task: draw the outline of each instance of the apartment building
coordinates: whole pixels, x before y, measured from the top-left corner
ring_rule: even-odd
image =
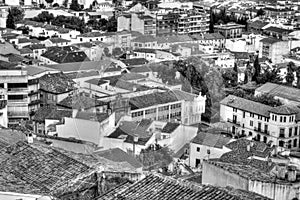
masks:
[[[27,71],[25,71],[20,68],[2,68],[0,72],[0,87],[3,88],[2,91],[3,93],[0,95],[1,99],[0,113],[2,112],[0,119],[1,125],[6,127],[20,122],[21,119],[28,119],[29,115],[28,114],[28,105],[29,101],[28,94],[28,84]],[[7,102],[7,108],[4,106]],[[5,113],[5,109],[7,109],[7,114]]]
[[[151,35],[155,36],[156,34],[156,18],[149,15],[141,14],[137,13],[133,13],[129,14],[128,13],[124,13],[124,14],[118,17],[118,25],[117,30],[120,31],[124,30],[135,31],[139,32],[145,35]]]
[[[199,96],[178,90],[172,90],[174,91],[159,92],[155,92],[148,94],[143,95],[130,98],[129,103],[131,110],[130,112],[132,120],[137,121],[144,119],[149,119],[162,121],[175,122],[181,122],[182,124],[189,125],[199,123],[201,122],[201,114],[205,112],[205,103],[206,97],[199,95]]]
[[[208,33],[209,29],[209,15],[208,13],[204,13],[191,11],[191,12],[180,13],[180,17],[178,19],[178,34],[193,34]]]
[[[220,103],[220,117],[221,121],[230,123],[230,131],[235,135],[242,135],[251,137],[258,141],[260,141],[281,147],[291,149],[297,149],[300,147],[299,134],[300,136],[299,121],[300,108],[285,105],[276,107],[273,107],[238,97],[230,95],[224,99]]]
[[[285,55],[289,54],[290,49],[289,45],[289,41],[285,40],[276,39],[276,38],[271,37],[269,38],[265,38],[261,40],[260,39],[259,48],[259,57],[266,57],[270,59],[271,59],[272,63],[275,64],[282,63]]]
[[[180,16],[178,13],[174,13],[172,12],[165,14],[158,14],[156,18],[157,20],[157,35],[160,36],[164,36],[176,34],[178,31],[178,20]]]
[[[245,25],[242,25],[234,23],[229,23],[227,24],[223,24],[214,26],[214,31],[215,33],[219,33],[225,37],[227,39],[233,38],[237,38],[242,37],[242,32],[244,31],[245,27]]]

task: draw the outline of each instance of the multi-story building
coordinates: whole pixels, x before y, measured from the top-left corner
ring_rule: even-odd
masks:
[[[288,54],[290,50],[289,43],[289,41],[276,39],[277,38],[265,38],[261,40],[260,39],[259,52],[259,57],[266,57],[270,59],[271,59],[272,63],[276,64],[278,63],[282,63],[283,59],[283,56]]]
[[[205,103],[206,97],[199,95],[199,96],[178,90],[173,90],[175,91],[157,92],[147,94],[140,96],[134,97],[129,100],[129,104],[131,108],[130,112],[132,120],[139,121],[144,118],[149,119],[163,121],[174,122],[179,121],[186,125],[195,124],[201,122],[201,114],[205,112]]]
[[[238,97],[230,95],[224,99],[220,103],[220,117],[221,121],[227,122],[231,124],[230,130],[233,134],[237,135],[248,136],[254,138],[259,141],[273,145],[290,149],[298,149],[300,146],[300,142],[299,137],[300,133],[299,124],[299,118],[300,108],[292,107],[285,105],[274,107]]]
[[[151,35],[155,36],[156,34],[156,18],[152,17],[153,16],[142,14],[136,13],[132,13],[130,14],[126,13],[118,17],[118,26],[117,30],[120,31],[124,30],[135,31],[139,32],[146,35]]]
[[[195,12],[194,11],[190,12],[180,13],[180,16],[178,20],[178,34],[194,34],[207,33],[209,30],[209,14],[207,13]]]
[[[21,119],[28,119],[29,115],[28,114],[28,105],[29,101],[28,94],[28,84],[27,71],[25,71],[20,68],[6,68],[0,70],[0,82],[1,88],[4,88],[3,93],[1,97],[1,108],[4,107],[5,101],[7,101],[7,115],[3,112],[0,119],[3,117],[2,122],[4,126],[11,125],[15,123],[19,123]]]
[[[245,25],[238,24],[234,23],[230,23],[226,24],[216,25],[214,27],[214,31],[215,33],[219,33],[223,35],[226,39],[235,38],[237,38],[242,37],[242,33],[245,28]]]
[[[157,30],[156,34],[160,36],[167,35],[172,35],[177,33],[178,31],[178,19],[180,15],[177,13],[169,13],[165,14],[158,14],[156,18],[157,20]]]
[[[293,19],[295,16],[295,10],[284,8],[285,9],[281,9],[270,7],[266,7],[265,9],[264,7],[265,15],[266,17],[273,18],[277,19],[278,18]]]

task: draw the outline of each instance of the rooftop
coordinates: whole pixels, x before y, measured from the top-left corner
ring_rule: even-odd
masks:
[[[100,101],[94,98],[88,97],[84,95],[78,95],[74,94],[67,97],[61,101],[56,105],[61,106],[72,109],[72,108],[80,110],[83,109],[105,105],[106,103]]]
[[[148,61],[144,58],[135,58],[131,59],[126,59],[121,61],[127,66],[143,65],[148,63]]]
[[[85,53],[85,52],[77,50],[79,49],[74,47],[75,46],[58,47],[54,46],[56,47],[49,47],[47,51],[40,56],[42,56],[49,59],[50,60],[57,63],[65,63],[80,62],[89,61],[89,59]]]
[[[232,138],[224,136],[224,135],[216,133],[204,132],[199,132],[195,138],[190,142],[193,143],[201,145],[206,146],[217,148],[218,148],[222,149],[223,147],[224,146],[230,142]]]
[[[135,158],[131,155],[130,155],[119,148],[114,148],[106,150],[94,152],[93,156],[94,155],[98,157],[102,157],[105,158],[114,162],[126,162],[128,163],[135,168],[141,168],[142,166],[142,164]]]
[[[235,108],[253,113],[261,115],[267,117],[269,117],[269,112],[272,108],[271,106],[265,105],[264,104],[253,101],[239,97],[231,95],[229,95],[220,102],[220,104]]]
[[[41,107],[37,110],[32,119],[34,120],[32,121],[45,122],[45,119],[51,119],[60,120],[65,117],[70,117],[72,116],[72,112],[71,110],[61,109],[56,108],[58,107],[52,106],[45,106]]]
[[[299,89],[292,87],[286,86],[268,82],[264,84],[255,90],[255,91],[263,94],[267,94],[271,95],[275,97],[278,97],[286,99],[300,103],[300,89]]]
[[[279,42],[283,41],[282,40],[272,37],[267,37],[269,38],[265,38],[259,41],[263,43],[273,44]]]
[[[97,113],[82,111],[78,111],[75,117],[76,118],[78,119],[89,120],[101,122],[108,118],[110,116],[106,113]]]
[[[178,200],[182,199],[197,200],[225,200],[223,199],[232,200],[250,200],[250,198],[241,198],[233,192],[225,189],[207,185],[202,185],[184,180],[177,180],[173,178],[164,176],[159,174],[148,174],[145,178],[130,185],[128,184],[118,187],[111,191],[97,198],[99,200],[107,200],[126,199],[137,200],[160,199],[171,199]]]
[[[51,65],[47,65],[47,67],[53,69],[58,70],[64,72],[76,72],[81,71],[96,70],[101,71],[108,67],[112,62],[108,60],[102,60],[100,61],[88,61],[80,62],[64,63]]]
[[[165,133],[171,133],[178,128],[176,127],[178,127],[181,125],[178,123],[173,123],[169,122],[163,127],[162,132]]]
[[[41,77],[39,81],[40,85],[40,89],[44,91],[56,94],[64,93],[69,92],[74,90],[75,89],[74,84],[76,83],[65,74],[61,73],[56,73],[54,74],[47,74]]]

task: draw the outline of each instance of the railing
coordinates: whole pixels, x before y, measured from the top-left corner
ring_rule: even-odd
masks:
[[[8,100],[8,103],[28,103],[29,101],[29,99],[27,98],[25,99],[12,99]]]
[[[13,117],[28,117],[28,111],[9,111],[8,114],[8,116]]]
[[[262,130],[261,128],[255,127],[254,126],[254,131],[259,132],[265,134],[270,135],[270,131],[268,130]]]
[[[228,122],[235,124],[240,126],[241,124],[241,123],[235,120],[228,118],[227,121]]]
[[[24,92],[22,91],[27,92],[28,92],[28,88],[8,88],[7,91],[10,92]]]

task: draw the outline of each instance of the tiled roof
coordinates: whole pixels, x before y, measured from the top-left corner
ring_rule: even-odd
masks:
[[[65,39],[59,38],[49,38],[49,42],[50,41],[53,43],[59,43],[70,42],[70,41]]]
[[[23,54],[29,54],[34,52],[29,48],[22,48],[21,50],[20,48],[20,53]]]
[[[180,43],[193,41],[193,40],[190,36],[186,35],[173,35],[175,36],[170,36],[156,37],[156,39],[159,44],[162,43]]]
[[[263,94],[268,94],[270,95],[279,97],[294,101],[299,102],[300,102],[300,89],[295,88],[277,84],[268,82],[268,83],[263,84],[263,85],[256,89],[256,92],[259,92]]]
[[[62,73],[56,73],[54,74],[47,74],[43,76],[39,79],[40,87],[41,90],[48,92],[57,94],[69,92],[74,90],[75,88],[74,86],[75,82],[66,75]]]
[[[40,148],[36,148],[23,142],[18,142],[18,143],[4,148],[0,153],[0,191],[5,192],[13,192],[27,194],[43,194],[47,195],[56,193],[60,188],[65,187],[70,183],[70,181],[75,179],[82,174],[89,173],[92,169],[84,164],[73,159],[49,147],[44,150]]]
[[[280,105],[282,106],[274,107],[269,111],[272,113],[278,114],[281,115],[291,115],[299,113],[300,109],[295,107],[296,108],[293,108],[289,106],[285,105]]]
[[[128,82],[130,81],[125,81],[121,79],[117,81],[114,86],[118,88],[124,89],[130,91],[143,91],[148,90],[151,88],[143,85],[142,85],[134,83]]]
[[[72,116],[72,112],[71,110],[59,109],[57,107],[48,105],[50,106],[44,106],[39,108],[34,115],[32,119],[34,120],[32,121],[45,122],[45,119],[53,119],[60,120],[65,117],[70,117]]]
[[[79,37],[99,37],[104,36],[103,33],[99,32],[87,32],[89,33],[85,33],[78,36]]]
[[[99,106],[107,104],[105,103],[100,101],[94,98],[87,97],[84,95],[76,95],[76,94],[67,97],[61,101],[56,105],[61,106],[72,109],[77,109],[79,110],[94,107]]]
[[[148,61],[144,58],[135,58],[131,59],[126,59],[121,61],[127,66],[143,65],[148,63]]]
[[[167,91],[169,92],[156,92],[149,94],[144,95],[131,98],[130,101],[130,105],[132,110],[149,107],[155,105],[163,104],[173,102],[179,101],[178,100],[176,96],[172,91]]]
[[[255,21],[249,24],[250,27],[255,27],[253,28],[261,29],[268,24],[270,23],[266,22],[265,22],[258,20]]]
[[[131,81],[136,80],[148,78],[146,76],[141,74],[135,73],[126,73],[122,75],[120,79],[127,81]]]
[[[224,146],[229,143],[232,138],[224,136],[224,135],[216,133],[204,132],[199,132],[195,138],[190,142],[193,143],[205,146],[213,147],[217,148],[221,148],[222,150],[223,146]]]
[[[52,69],[50,69],[44,66],[37,66],[31,65],[27,65],[24,67],[27,72],[28,75],[34,75],[48,71],[55,71]]]
[[[173,123],[169,122],[163,127],[162,132],[165,133],[172,133],[176,128],[177,130],[178,125],[179,126],[181,125],[178,123]]]
[[[81,111],[79,111],[76,115],[75,119],[76,118],[85,120],[89,120],[101,122],[108,118],[110,116],[106,113],[96,113]]]
[[[269,117],[269,112],[272,108],[271,106],[265,105],[264,104],[253,101],[239,97],[231,95],[229,95],[220,102],[220,104],[221,104],[231,107],[246,111],[257,114],[267,117]]]
[[[131,73],[139,73],[152,72],[151,68],[145,65],[139,67],[135,67],[131,69],[130,70]]]
[[[33,44],[25,46],[25,47],[29,48],[33,50],[38,49],[46,49],[45,45],[43,44]]]
[[[98,157],[102,157],[115,162],[126,162],[133,166],[133,167],[138,168],[142,167],[142,164],[135,158],[131,155],[130,155],[119,148],[113,148],[107,150],[94,152],[93,156],[94,155]]]
[[[144,48],[140,49],[134,49],[133,52],[146,53],[150,53],[155,54],[156,52],[156,50],[155,49],[151,49]]]
[[[85,53],[85,52],[77,50],[79,49],[72,46],[66,47],[58,47],[54,46],[56,47],[49,47],[47,51],[40,56],[42,56],[51,60],[57,63],[65,63],[80,62],[89,61],[89,59]]]
[[[99,61],[90,61],[80,62],[64,63],[51,65],[47,65],[47,67],[53,69],[65,72],[70,72],[75,71],[73,72],[83,71],[94,70],[101,71],[108,67],[112,62],[108,60],[103,60]]]
[[[271,26],[263,30],[270,32],[274,32],[282,34],[283,33],[290,33],[294,31],[292,30],[291,30],[275,27]]]
[[[265,38],[261,40],[259,41],[263,43],[273,44],[279,42],[283,41],[282,40],[271,37],[267,38]]]
[[[177,180],[170,177],[166,177],[162,175],[156,174],[150,174],[141,180],[136,182],[131,185],[127,186],[121,186],[112,191],[97,198],[97,200],[111,200],[124,199],[137,200],[164,199],[181,200],[183,199],[194,200],[243,200],[222,188],[215,187],[207,185],[206,186],[182,180]]]
[[[147,131],[149,127],[152,123],[152,121],[148,119],[142,119],[141,122],[133,122],[125,121],[121,122],[120,126],[112,133],[107,137],[112,138],[119,138],[122,136],[126,136],[125,142],[132,143],[133,141],[133,137],[134,135],[138,136],[138,144],[144,145],[152,136],[153,133]]]
[[[141,43],[156,42],[156,38],[152,36],[148,35],[150,36],[146,35],[141,35],[143,36],[140,36],[132,40],[131,42]]]

